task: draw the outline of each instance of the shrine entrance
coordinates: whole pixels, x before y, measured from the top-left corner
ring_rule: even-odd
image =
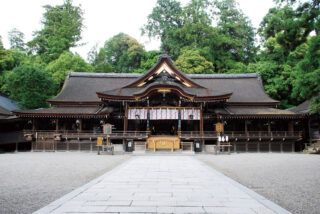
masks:
[[[150,135],[153,136],[177,136],[178,134],[178,120],[152,120],[154,121],[150,121]]]

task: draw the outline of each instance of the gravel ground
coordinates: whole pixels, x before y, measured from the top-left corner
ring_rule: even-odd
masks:
[[[245,153],[247,154],[215,155],[197,155],[196,157],[233,179],[257,192],[276,203],[293,213],[310,214],[320,213],[320,155],[294,154],[281,154],[269,153],[265,154],[261,153],[251,154]]]
[[[16,213],[20,214],[33,212],[46,205],[58,198],[68,193],[74,189],[83,185],[126,160],[131,156],[124,155],[98,155],[94,153],[64,152],[48,153],[27,152],[29,153],[0,154],[0,213]]]

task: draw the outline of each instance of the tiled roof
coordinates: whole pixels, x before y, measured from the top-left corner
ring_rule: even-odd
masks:
[[[104,73],[86,73],[72,72],[66,80],[62,91],[54,98],[50,101],[63,102],[100,102],[99,98],[97,97],[96,92],[116,90],[129,84],[142,74]],[[252,73],[248,74],[192,74],[186,75],[197,83],[214,92],[224,93],[228,93],[232,92],[232,95],[228,102],[237,103],[262,103],[271,104],[269,103],[277,104],[278,102],[270,98],[265,92],[263,86],[257,73]]]

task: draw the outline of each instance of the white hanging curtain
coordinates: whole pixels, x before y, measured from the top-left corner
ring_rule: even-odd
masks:
[[[150,109],[150,120],[177,120],[178,118],[178,114],[179,110],[177,109],[161,108],[157,108],[155,109]],[[200,120],[200,109],[187,109],[181,108],[181,120]],[[145,120],[147,119],[147,115],[148,109],[142,109],[144,108],[139,109],[131,108],[129,109],[128,110],[128,119],[131,120],[139,119],[141,120]]]

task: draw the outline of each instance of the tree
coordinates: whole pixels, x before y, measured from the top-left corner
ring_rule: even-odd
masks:
[[[95,65],[94,64],[97,59],[98,55],[98,43],[96,43],[90,50],[87,55],[87,60],[91,65]]]
[[[0,50],[3,50],[4,49],[1,35],[0,36]]]
[[[64,81],[69,72],[93,72],[94,70],[93,66],[89,64],[78,55],[73,55],[72,53],[68,52],[63,52],[58,59],[53,61],[47,65],[46,70],[50,72],[57,85],[58,85],[60,90],[63,85]]]
[[[7,50],[3,48],[1,48],[1,41],[0,43],[0,88],[2,87],[5,82],[5,78],[6,74],[16,67],[23,64],[26,61],[27,57],[25,53],[17,50],[10,50],[12,49]]]
[[[186,73],[193,73],[198,74],[209,73],[213,73],[214,71],[214,67],[212,62],[208,61],[202,56],[200,54],[198,50],[186,48],[181,52],[183,52],[175,62],[175,65],[182,71]]]
[[[5,88],[8,92],[11,99],[17,100],[22,107],[27,109],[32,108],[47,107],[46,100],[55,94],[55,83],[51,76],[38,66],[19,66],[14,69],[6,78]]]
[[[320,93],[320,50],[320,35],[312,37],[309,41],[309,47],[308,51],[305,56],[305,58],[298,63],[295,70],[292,75],[293,81],[293,87],[292,96],[300,101],[313,98],[314,99],[313,106],[313,112],[320,112],[320,104],[319,100],[320,96],[319,91]]]
[[[161,52],[159,51],[147,51],[149,52],[144,52],[141,57],[140,66],[139,68],[134,70],[134,73],[144,73],[146,72],[155,65],[158,59],[161,54]]]
[[[24,51],[25,50],[24,35],[22,32],[15,28],[12,29],[12,30],[8,32],[8,36],[11,49],[16,49],[20,51]]]
[[[161,50],[167,52],[175,61],[183,53],[182,49],[187,47],[197,49],[201,56],[205,57],[207,61],[211,61],[214,65],[215,72],[224,73],[237,66],[235,63],[240,62],[246,65],[251,62],[255,61],[257,49],[254,45],[255,37],[254,30],[249,20],[241,11],[236,8],[236,1],[218,0],[214,1],[206,0],[191,0],[188,5],[181,9],[180,5],[176,7],[167,7],[166,9],[171,11],[160,10],[161,5],[157,5],[154,9],[152,14],[148,16],[148,24],[143,28],[149,32],[149,36],[159,36],[161,39]],[[174,20],[181,16],[179,24],[177,22],[169,23],[172,19]],[[213,26],[212,19],[216,19],[217,26]],[[175,10],[182,11],[178,13],[174,13]]]
[[[104,47],[100,49],[97,60],[95,64],[108,69],[111,67],[113,72],[120,73],[125,73],[132,72],[140,67],[140,63],[142,55],[144,52],[144,47],[140,44],[139,44],[137,40],[124,33],[119,33],[104,43]]]
[[[82,16],[83,12],[80,7],[72,5],[72,0],[65,0],[63,4],[53,7],[49,5],[44,6],[46,11],[43,16],[42,22],[43,26],[43,29],[35,32],[35,38],[27,44],[30,48],[31,52],[35,52],[35,53],[40,55],[46,63],[48,63],[58,58],[60,54],[65,51],[69,51],[70,48],[78,46],[77,42],[81,39],[81,33],[83,26],[82,22],[83,20]]]
[[[265,49],[261,51],[259,58],[261,63],[265,63],[271,65],[269,69],[265,69],[265,77],[262,77],[265,84],[266,92],[272,97],[281,101],[281,107],[286,108],[297,104],[306,99],[316,96],[319,91],[318,83],[319,83],[318,73],[319,65],[317,61],[319,45],[315,45],[320,42],[310,33],[315,32],[316,36],[320,15],[319,4],[319,0],[300,2],[297,5],[297,0],[277,0],[277,7],[270,9],[268,13],[261,22],[259,32],[263,39]]]
[[[255,32],[251,22],[243,13],[241,10],[237,8],[237,2],[234,0],[218,0],[214,2],[218,10],[214,13],[217,20],[217,27],[224,38],[223,47],[224,51],[232,52],[232,56],[236,62],[242,62],[246,64],[255,60],[255,57],[257,50],[254,43],[255,41]]]
[[[167,38],[167,32],[173,29],[176,29],[181,27],[182,25],[182,21],[181,17],[182,9],[180,4],[181,3],[174,0],[157,0],[157,5],[153,9],[152,13],[148,16],[148,20],[146,25],[141,29],[142,33],[143,34],[147,34],[149,37],[160,38],[162,42],[166,40]]]

